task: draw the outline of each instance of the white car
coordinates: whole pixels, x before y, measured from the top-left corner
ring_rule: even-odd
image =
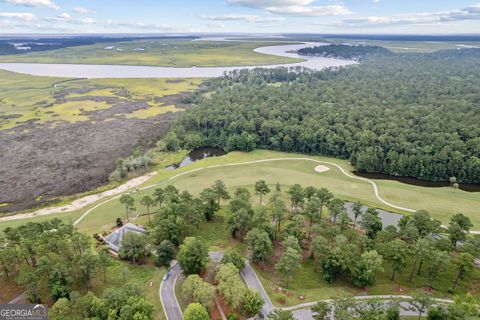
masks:
[[[163,281],[166,281],[168,279],[169,275],[168,271],[164,276],[163,279]]]

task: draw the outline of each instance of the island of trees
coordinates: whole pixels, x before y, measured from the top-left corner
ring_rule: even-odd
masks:
[[[297,51],[300,55],[315,56],[338,58],[361,61],[362,60],[369,56],[386,56],[393,54],[390,50],[379,46],[353,45],[334,44],[329,45],[303,48]]]

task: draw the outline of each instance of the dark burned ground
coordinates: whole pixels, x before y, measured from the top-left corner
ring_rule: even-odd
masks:
[[[3,149],[0,153],[0,204],[0,212],[12,212],[37,206],[57,196],[83,192],[107,183],[109,174],[113,171],[117,159],[130,155],[138,145],[145,147],[160,137],[166,130],[170,121],[180,113],[168,113],[145,119],[118,117],[112,117],[112,112],[127,111],[145,108],[146,104],[140,101],[121,102],[108,109],[89,112],[90,118],[95,121],[85,121],[73,123],[63,122],[52,128],[47,125],[39,125],[31,122],[15,130],[0,130],[0,145]],[[179,95],[163,97],[167,103],[178,101]],[[184,108],[189,106],[179,105]]]

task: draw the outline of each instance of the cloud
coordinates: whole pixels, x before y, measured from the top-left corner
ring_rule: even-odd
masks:
[[[350,10],[342,5],[330,5],[328,6],[294,6],[280,7],[276,7],[266,8],[269,12],[277,14],[289,15],[304,16],[333,16],[353,14]]]
[[[92,18],[83,18],[81,19],[75,20],[81,24],[95,24],[96,22],[96,20]]]
[[[227,2],[233,5],[241,6],[264,10],[270,13],[282,15],[302,16],[306,17],[325,16],[330,16],[347,15],[353,13],[342,4],[335,4],[323,6],[312,6],[313,0],[227,0]]]
[[[314,0],[227,0],[228,3],[236,5],[249,7],[254,8],[280,7],[293,6],[306,6],[312,3]]]
[[[63,13],[58,15],[57,18],[65,20],[67,20],[71,19],[71,15],[65,12]]]
[[[343,20],[335,25],[339,26],[358,27],[358,26],[367,27],[402,25],[438,24],[444,22],[448,22],[468,20],[480,20],[480,2],[478,4],[459,9],[449,11],[402,14],[390,16],[371,16],[347,19]]]
[[[9,4],[22,6],[33,7],[43,7],[50,8],[56,10],[60,9],[60,7],[52,1],[50,0],[3,0],[3,2],[9,3]]]
[[[102,21],[98,22],[98,24],[106,28],[122,28],[142,30],[161,31],[174,31],[172,30],[176,29],[169,25],[161,24],[150,24],[138,22],[127,22],[111,20],[106,20],[108,21]]]
[[[76,13],[79,14],[86,14],[90,13],[90,10],[84,7],[76,7],[72,10]]]
[[[36,16],[30,13],[16,12],[0,12],[0,18],[11,19],[13,19],[25,21],[33,21],[37,19]]]
[[[218,21],[213,21],[205,25],[209,28],[216,28],[216,29],[220,28],[224,28],[225,26],[226,25]]]
[[[216,16],[209,16],[201,15],[200,18],[205,20],[218,21],[243,21],[251,23],[279,22],[286,20],[282,17],[264,17],[256,15],[238,14],[226,14],[228,15]]]

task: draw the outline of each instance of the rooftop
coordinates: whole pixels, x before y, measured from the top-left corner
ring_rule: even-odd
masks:
[[[104,238],[110,248],[111,249],[117,252],[119,251],[123,237],[126,233],[130,232],[139,233],[145,233],[145,229],[142,228],[136,225],[131,223],[127,223]]]

